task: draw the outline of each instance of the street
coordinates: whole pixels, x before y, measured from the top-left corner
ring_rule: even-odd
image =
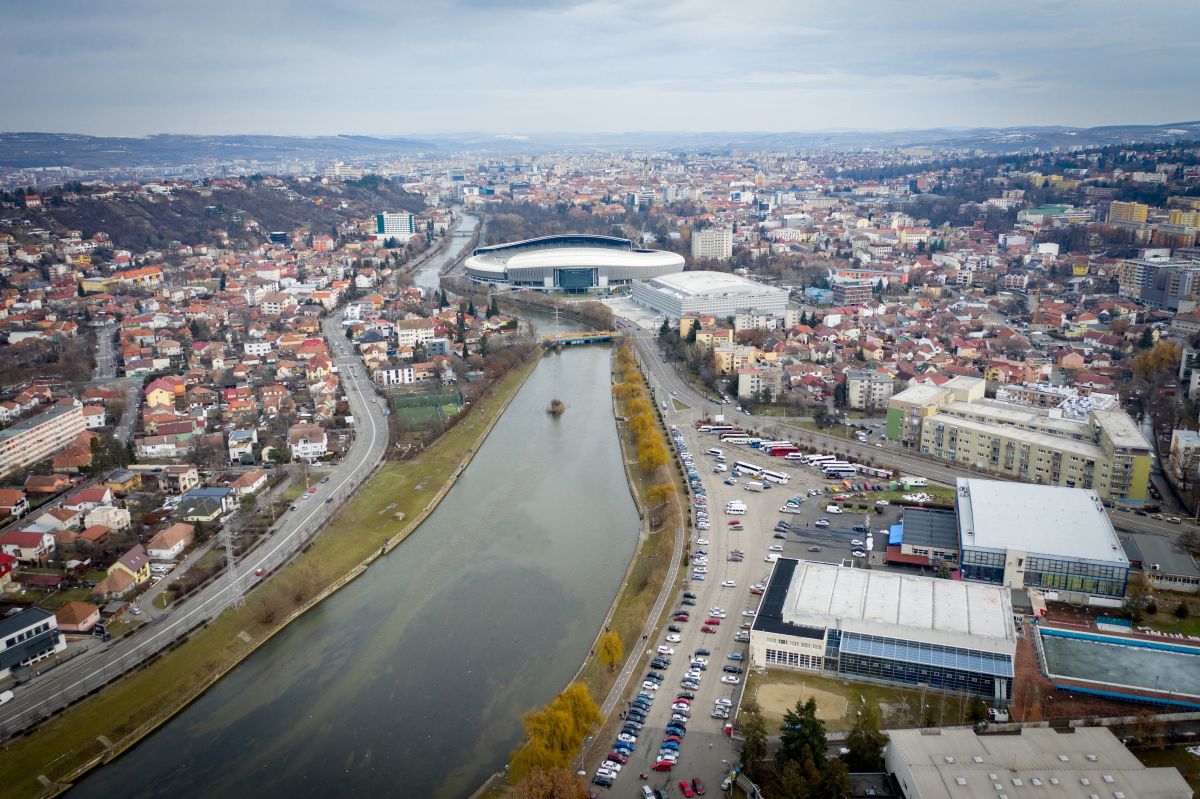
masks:
[[[312,499],[281,516],[272,535],[238,565],[236,587],[229,575],[215,581],[174,610],[147,623],[144,627],[32,679],[17,689],[13,699],[0,708],[0,727],[7,735],[33,725],[127,671],[189,631],[222,613],[240,594],[250,591],[262,578],[253,575],[259,567],[269,572],[285,564],[339,507],[325,502],[326,498],[344,499],[356,489],[384,457],[388,436],[383,404],[369,402],[375,396],[361,361],[350,352],[342,331],[340,312],[325,319],[323,325],[343,381],[343,387],[354,417],[356,435],[342,462],[328,470],[329,482],[321,485]]]

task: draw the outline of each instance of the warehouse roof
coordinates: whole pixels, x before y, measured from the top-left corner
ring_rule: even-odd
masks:
[[[1015,645],[1010,597],[1007,590],[996,586],[875,570],[849,568],[823,563],[801,561],[795,564],[780,614],[784,622],[801,627],[836,627],[846,631],[926,641],[946,645],[990,648],[1010,652]]]
[[[1128,565],[1129,561],[1097,493],[1086,489],[1024,484],[1013,482],[958,478],[956,499],[961,545],[996,550],[1014,549],[1037,554]]]

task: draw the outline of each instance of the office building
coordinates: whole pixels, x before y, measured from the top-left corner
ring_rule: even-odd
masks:
[[[958,478],[955,499],[959,530],[961,574],[964,580],[980,581],[1013,589],[1038,588],[1045,592],[1056,592],[1062,601],[1084,603],[1094,596],[1120,599],[1125,593],[1130,564],[1097,492],[1090,490],[1025,484],[1016,482]]]
[[[413,214],[405,212],[391,213],[386,212],[376,215],[376,235],[385,239],[394,239],[400,242],[406,242],[417,233],[417,219]]]
[[[464,265],[467,276],[474,282],[495,287],[505,286],[526,287],[548,292],[576,293],[598,290],[605,291],[613,287],[683,271],[685,263],[682,256],[668,251],[635,249],[629,239],[586,234],[563,234],[479,248],[475,249]]]
[[[1093,408],[1075,418],[1064,408],[1042,408],[984,398],[985,380],[959,376],[940,387],[922,383],[892,396],[888,403],[888,438],[939,459],[1005,475],[1029,483],[1095,490],[1103,498],[1137,505],[1146,502],[1151,448],[1139,428],[1124,411]]]
[[[55,615],[41,608],[29,608],[0,621],[0,679],[8,677],[14,669],[40,661],[66,649],[66,639],[58,628]]]
[[[633,282],[632,296],[634,301],[676,320],[687,314],[719,316],[723,318],[741,313],[782,315],[787,307],[788,292],[728,273],[705,271],[688,271]]]
[[[710,228],[699,230],[694,230],[691,235],[691,253],[693,258],[720,260],[726,260],[732,257],[733,234],[731,230]]]
[[[1080,798],[1131,799],[1183,799],[1193,796],[1190,787],[1176,768],[1148,768],[1141,763],[1107,727],[1079,727],[1059,731],[1052,728],[1025,727],[1015,734],[981,735],[969,729],[920,729],[888,730],[884,755],[885,767],[906,799],[1057,799]]]
[[[81,403],[64,401],[33,417],[16,423],[0,431],[0,476],[9,474],[53,455],[76,439],[86,428]]]
[[[753,666],[829,673],[845,678],[860,678],[981,695],[999,702],[1011,697],[1016,642],[1009,591],[995,586],[781,558],[777,561],[751,630],[750,657]]]

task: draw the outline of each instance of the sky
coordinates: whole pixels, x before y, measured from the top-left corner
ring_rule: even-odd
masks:
[[[1200,17],[1198,0],[956,0],[660,0],[651,3],[626,0],[429,0],[425,2],[358,0],[142,0],[9,2],[3,4],[4,47],[0,48],[0,130],[68,132],[98,135],[196,134],[399,135],[469,132],[505,134],[670,131],[793,131],[1042,125],[1156,124],[1200,118],[1200,48],[1194,43]]]

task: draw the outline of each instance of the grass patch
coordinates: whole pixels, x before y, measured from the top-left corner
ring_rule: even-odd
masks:
[[[492,391],[476,402],[471,413],[421,454],[408,461],[385,464],[306,551],[250,595],[244,608],[227,610],[184,643],[8,745],[0,762],[0,782],[12,796],[39,796],[50,792],[38,783],[38,774],[56,781],[71,779],[79,769],[104,751],[96,736],[102,735],[122,746],[161,723],[202,693],[216,674],[222,674],[278,629],[286,614],[350,571],[405,527],[393,515],[402,511],[411,522],[450,477],[537,361],[536,357],[505,376]],[[133,627],[133,622],[119,622],[109,627],[114,636]]]
[[[827,427],[821,427],[814,422],[808,421],[799,421],[792,425],[796,427],[856,442],[855,435],[858,429],[841,424],[837,424]]]
[[[159,609],[166,609],[171,604],[168,599],[169,592],[164,590],[157,594],[152,601],[153,606]]]
[[[1158,613],[1144,616],[1143,625],[1148,626],[1157,631],[1196,636],[1200,636],[1200,608],[1197,603],[1188,600],[1178,594],[1170,594],[1163,592],[1157,592],[1155,598],[1158,609]],[[1181,601],[1187,601],[1191,612],[1188,617],[1183,620],[1178,618],[1173,614]]]
[[[1173,767],[1177,769],[1195,793],[1200,796],[1200,758],[1186,751],[1186,745],[1176,745],[1157,750],[1140,750],[1133,752],[1141,762],[1148,767]]]
[[[828,731],[848,731],[852,726],[858,710],[864,703],[875,706],[880,712],[881,729],[922,727],[931,721],[933,726],[968,724],[972,698],[930,690],[925,692],[925,710],[921,711],[921,691],[893,686],[833,678],[816,673],[781,670],[768,670],[765,675],[759,670],[751,670],[744,697],[754,700],[760,705],[770,734],[777,734],[782,724],[784,712],[795,705],[806,690],[816,694],[820,708],[823,697],[837,697],[837,702],[826,701],[825,706],[837,708],[844,702],[844,712],[837,717],[824,720]]]
[[[41,601],[37,603],[38,607],[52,612],[58,610],[68,603],[74,601],[91,603],[91,588],[76,588],[56,592],[46,597]]]
[[[686,410],[690,408],[690,406],[682,402],[678,399],[672,396],[671,401],[673,406],[676,411],[681,411]]]

